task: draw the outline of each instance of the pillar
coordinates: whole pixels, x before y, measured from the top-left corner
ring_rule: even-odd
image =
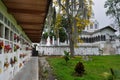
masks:
[[[54,46],[55,42],[54,44],[55,40],[54,42],[54,35],[52,38],[52,43]]]

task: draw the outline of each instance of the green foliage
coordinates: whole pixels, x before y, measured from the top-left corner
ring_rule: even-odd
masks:
[[[82,62],[78,62],[75,67],[75,71],[78,75],[82,76],[83,75],[85,71],[84,66]]]
[[[69,42],[70,51],[72,58],[74,55],[74,47],[75,43],[79,42],[78,41],[77,38],[79,38],[79,33],[83,30],[86,25],[87,27],[90,22],[90,20],[92,13],[92,0],[53,0],[55,6],[59,6],[58,13],[56,20],[56,26],[55,26],[57,30],[56,31],[60,28],[58,27],[63,27],[64,25],[64,29],[65,28],[68,35],[68,39],[70,43]],[[77,16],[77,20],[75,19]],[[63,18],[64,17],[66,18]]]
[[[117,74],[120,74],[120,72],[118,72],[119,69],[120,71],[120,55],[115,55],[117,56],[111,55],[113,56],[92,56],[92,59],[94,60],[90,61],[85,61],[83,60],[82,62],[82,57],[79,56],[72,58],[71,59],[67,64],[66,66],[66,63],[63,58],[64,57],[51,57],[47,58],[50,64],[53,69],[55,76],[56,74],[57,80],[109,80],[104,78],[106,77],[104,77],[105,75],[111,75],[109,67],[110,68],[111,66],[114,70],[115,74],[117,70]],[[72,74],[76,71],[74,71],[75,66],[78,61],[80,61],[84,64],[85,68],[85,75],[84,75],[81,77],[75,76]],[[108,73],[104,73],[106,74],[103,76],[103,73],[106,72]],[[120,78],[119,78],[115,80],[120,80]]]
[[[106,72],[103,73],[104,79],[105,80],[120,80],[120,74],[119,76],[120,72],[119,70],[113,70],[111,67],[110,69],[110,73]]]
[[[62,16],[61,27],[65,28],[65,29],[67,32],[68,34],[69,26],[68,25],[69,23],[66,17]]]
[[[64,29],[65,28],[61,28],[60,30],[59,28],[59,34],[60,42],[65,42],[66,38],[67,40],[67,35]]]
[[[70,56],[69,52],[65,51],[64,52],[64,58],[66,62],[66,63],[70,60]]]
[[[53,35],[55,39],[55,35],[52,29],[51,30],[49,34],[51,41],[52,39]]]
[[[115,19],[115,21],[118,25],[120,28],[120,0],[107,0],[105,3],[104,7],[108,9],[107,10],[106,14],[111,16],[111,17]]]
[[[45,32],[42,37],[44,38],[42,39],[47,39],[48,35],[48,32]]]
[[[119,76],[120,72],[118,71],[116,71],[111,68],[110,67],[110,71],[111,75],[108,76],[108,80],[120,80],[120,74]]]
[[[64,42],[67,38],[67,35],[65,30],[66,22],[64,21],[64,17],[61,15],[59,14],[57,15],[56,26],[53,28],[56,36],[57,37],[59,37],[60,38],[60,42]]]

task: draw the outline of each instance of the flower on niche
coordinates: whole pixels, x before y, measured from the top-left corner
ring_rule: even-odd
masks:
[[[20,48],[18,44],[17,46],[15,43],[14,47],[14,51],[15,51]]]
[[[11,49],[10,45],[5,45],[4,49],[5,49],[6,52],[10,51]]]
[[[19,41],[20,37],[19,39],[19,35],[18,37],[15,33],[14,36],[14,40],[15,40]]]
[[[9,66],[8,59],[7,57],[4,63],[4,67],[8,68]]]
[[[4,46],[4,44],[2,40],[0,43],[0,51]]]
[[[16,40],[17,39],[17,35],[15,33],[14,35],[14,40]]]

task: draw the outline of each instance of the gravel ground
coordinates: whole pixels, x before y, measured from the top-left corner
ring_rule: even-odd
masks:
[[[39,80],[57,80],[53,74],[49,64],[48,63],[46,59],[46,57],[39,57]]]

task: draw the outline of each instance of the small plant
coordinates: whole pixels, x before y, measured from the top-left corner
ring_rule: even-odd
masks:
[[[70,56],[69,52],[65,51],[64,52],[64,58],[66,62],[66,63],[70,60]]]
[[[110,69],[110,73],[107,72],[102,75],[104,76],[105,80],[120,80],[120,74],[119,76],[120,72],[120,71],[116,70],[113,70],[111,67]]]
[[[84,66],[82,62],[78,62],[75,67],[75,73],[80,76],[82,76],[83,75],[85,71]]]

